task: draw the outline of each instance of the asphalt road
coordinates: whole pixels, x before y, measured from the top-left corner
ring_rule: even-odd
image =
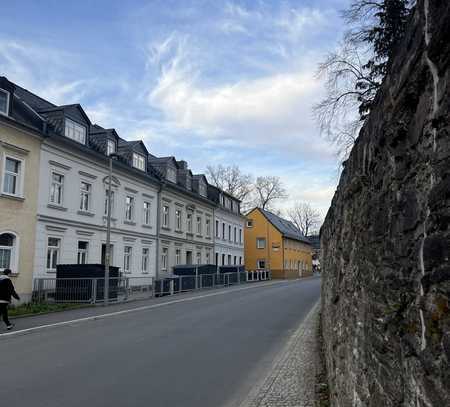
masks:
[[[275,283],[244,290],[230,288],[225,293],[175,303],[98,320],[78,323],[0,340],[0,405],[5,406],[64,407],[136,406],[155,407],[208,407],[237,406],[269,369],[278,353],[320,296],[320,279],[314,278],[301,281]],[[185,299],[204,294],[200,292]]]

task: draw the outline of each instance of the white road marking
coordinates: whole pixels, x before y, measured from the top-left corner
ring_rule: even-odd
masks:
[[[145,306],[119,311],[87,317],[66,321],[43,325],[6,333],[0,335],[0,339],[7,338],[13,336],[23,335],[45,329],[55,327],[63,326],[106,318],[130,313],[140,311],[152,309],[183,302],[192,301],[209,297],[227,294],[245,290],[264,287],[288,282],[284,280],[264,284],[247,286],[245,287],[211,293],[192,297],[179,299]]]

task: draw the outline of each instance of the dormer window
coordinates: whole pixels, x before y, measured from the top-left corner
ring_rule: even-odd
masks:
[[[135,153],[133,153],[133,167],[143,171],[145,171],[145,158],[143,155]]]
[[[172,182],[176,183],[176,170],[172,167],[168,167],[167,170],[167,179]]]
[[[191,176],[187,176],[186,181],[186,187],[188,190],[192,190],[192,180]]]
[[[116,152],[116,144],[114,140],[107,139],[107,154],[108,156]]]
[[[86,144],[86,127],[66,118],[65,123],[65,136],[82,144]]]
[[[202,182],[200,182],[199,185],[199,194],[202,196],[206,196],[206,185]]]
[[[10,93],[3,89],[0,89],[0,114],[7,115],[8,115],[9,109],[9,99]]]

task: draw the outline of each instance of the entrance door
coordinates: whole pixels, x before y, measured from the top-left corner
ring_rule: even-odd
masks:
[[[102,244],[101,253],[101,264],[104,265],[106,264],[106,244]],[[113,265],[114,261],[114,247],[111,243],[110,248],[110,265]]]
[[[186,251],[186,264],[191,265],[192,263],[192,251]]]

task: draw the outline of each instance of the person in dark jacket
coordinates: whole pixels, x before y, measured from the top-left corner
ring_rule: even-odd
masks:
[[[8,318],[8,306],[11,301],[11,296],[17,300],[21,300],[16,292],[12,282],[9,277],[11,273],[11,269],[5,269],[2,276],[0,274],[0,314],[7,327],[7,330],[11,330],[13,327]]]

